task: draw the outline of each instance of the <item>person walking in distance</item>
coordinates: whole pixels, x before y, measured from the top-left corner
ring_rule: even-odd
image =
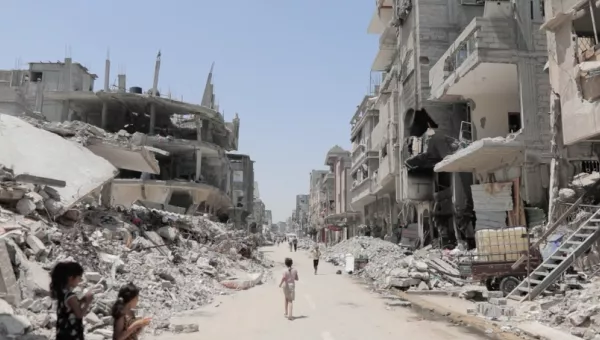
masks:
[[[296,238],[294,238],[292,242],[293,242],[293,246],[295,253],[297,250],[298,239]]]
[[[293,320],[293,302],[295,299],[295,281],[299,281],[298,273],[296,269],[292,268],[293,262],[291,258],[286,258],[284,262],[287,268],[284,272],[281,280],[279,285],[280,289],[283,285],[283,290],[285,301],[285,308],[284,317],[286,317],[290,320]]]
[[[291,238],[288,238],[289,249],[291,253],[293,248],[293,243]]]
[[[317,271],[319,262],[319,259],[321,255],[321,252],[320,252],[318,243],[317,242],[314,246],[312,251],[311,252],[313,259],[314,274],[317,275]]]

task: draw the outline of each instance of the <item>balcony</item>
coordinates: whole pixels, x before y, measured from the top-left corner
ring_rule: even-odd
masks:
[[[371,149],[375,151],[379,152],[382,146],[382,142],[384,141],[385,137],[386,129],[385,131],[384,123],[380,121],[373,129],[371,133]]]
[[[475,17],[467,26],[429,72],[429,84],[431,88],[430,100],[453,100],[457,98],[468,98],[479,95],[488,94],[512,94],[518,92],[518,84],[516,60],[513,56],[516,48],[516,39],[513,21],[503,18],[493,18]]]
[[[397,41],[396,28],[388,25],[384,30],[381,35],[379,41],[379,48],[371,68],[372,71],[386,71],[390,69],[390,67],[394,60],[398,50],[396,44],[397,46]]]
[[[372,178],[368,177],[360,182],[353,186],[351,190],[351,202],[352,206],[356,209],[372,202],[375,201],[375,197],[371,194],[373,183]]]
[[[365,163],[365,161],[372,159],[377,159],[379,155],[378,156],[378,152],[371,149],[370,137],[365,143],[361,144],[356,144],[356,146],[353,150],[351,156],[351,162],[352,166],[351,167],[353,171],[360,165]]]
[[[373,108],[369,108],[364,111],[364,112],[360,114],[356,117],[352,126],[351,133],[351,137],[355,137],[360,130],[366,125],[365,123],[370,119],[379,115],[379,111]]]
[[[368,34],[380,34],[384,31],[386,27],[393,17],[393,0],[377,0],[376,4],[376,8],[373,14],[367,30]]]

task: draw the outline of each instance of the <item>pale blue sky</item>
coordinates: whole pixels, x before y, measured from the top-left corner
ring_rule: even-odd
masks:
[[[2,47],[0,51],[0,69],[12,68],[18,58],[23,62],[62,60],[65,56],[65,46],[70,45],[72,59],[83,64],[99,75],[94,90],[102,89],[105,56],[109,47],[112,63],[111,78],[115,78],[120,67],[126,69],[128,86],[139,85],[145,90],[151,86],[156,52],[162,49],[162,61],[159,88],[165,95],[168,90],[187,101],[199,103],[207,73],[213,60],[215,64],[214,82],[217,98],[228,120],[238,111],[241,121],[240,153],[248,153],[255,162],[255,174],[263,201],[273,212],[274,222],[287,218],[295,205],[295,195],[309,191],[309,170],[324,167],[325,152],[335,144],[349,148],[349,120],[368,89],[370,66],[377,50],[378,37],[365,33],[375,6],[374,0],[283,0],[176,0],[172,1],[106,0],[101,1],[81,0],[0,0]]]

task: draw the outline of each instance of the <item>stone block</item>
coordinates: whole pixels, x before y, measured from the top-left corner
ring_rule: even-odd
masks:
[[[31,324],[28,318],[22,315],[16,315],[0,314],[0,329],[5,329],[9,336],[15,336],[22,335],[28,332],[31,328]]]
[[[507,300],[504,298],[492,298],[488,300],[490,301],[489,302],[494,305],[501,306],[506,306],[507,304]]]
[[[26,241],[27,244],[31,249],[36,257],[46,253],[46,248],[44,244],[39,238],[34,235],[29,235],[27,236]]]
[[[100,273],[96,272],[87,272],[83,275],[85,275],[85,278],[88,282],[97,283],[101,281],[103,277]]]
[[[17,212],[22,215],[26,216],[32,213],[36,210],[36,204],[30,199],[26,198],[22,198],[17,202],[16,207]]]
[[[504,296],[503,292],[499,291],[484,291],[483,293],[483,297],[489,299],[487,300],[494,298],[504,298]]]
[[[16,280],[13,269],[9,254],[8,249],[4,240],[0,240],[0,294],[5,294],[7,295],[3,298],[10,303],[15,306],[19,306],[21,299],[21,293]]]

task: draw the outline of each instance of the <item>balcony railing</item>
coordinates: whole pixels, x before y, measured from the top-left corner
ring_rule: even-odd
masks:
[[[510,20],[499,20],[494,18],[476,17],[468,24],[455,41],[433,66],[430,70],[429,75],[429,83],[431,87],[432,97],[438,99],[442,97],[447,89],[448,85],[444,82],[456,72],[456,79],[460,78],[473,67],[482,62],[505,64],[509,64],[514,62],[511,51],[516,47],[516,37],[513,29],[514,23]],[[479,53],[482,49],[486,53]]]

